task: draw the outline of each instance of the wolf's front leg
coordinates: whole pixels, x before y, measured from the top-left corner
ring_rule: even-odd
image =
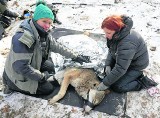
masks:
[[[63,80],[59,91],[58,94],[53,97],[49,102],[51,104],[53,104],[63,98],[65,95],[70,82],[69,78],[71,77],[69,76],[65,76]]]
[[[49,100],[49,104],[53,105],[54,104],[58,101],[64,96],[60,94],[57,95],[53,97],[53,98]]]

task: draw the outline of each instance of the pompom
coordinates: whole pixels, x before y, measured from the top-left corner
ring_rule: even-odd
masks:
[[[46,7],[46,1],[44,0],[37,0],[36,2],[36,6],[40,5],[41,4],[45,5]]]

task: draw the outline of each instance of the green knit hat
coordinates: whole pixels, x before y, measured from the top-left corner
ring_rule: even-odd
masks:
[[[54,20],[54,16],[50,8],[49,9],[46,5],[42,4],[39,4],[36,8],[34,12],[33,19],[36,21],[42,18],[51,18],[49,19]]]

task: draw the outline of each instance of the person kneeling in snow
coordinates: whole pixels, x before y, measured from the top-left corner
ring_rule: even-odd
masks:
[[[152,86],[156,86],[157,84],[146,76],[143,75],[143,71],[141,71],[147,67],[149,63],[149,59],[147,47],[145,42],[141,35],[131,29],[133,25],[133,22],[131,18],[127,16],[123,15],[122,16],[118,15],[113,15],[104,19],[104,20],[101,27],[103,30],[106,36],[107,41],[107,45],[109,49],[107,58],[105,62],[105,71],[106,75],[104,79],[102,81],[97,88],[99,90],[104,90],[110,87],[113,91],[122,93],[125,92],[134,91],[138,91],[144,88],[148,88]]]
[[[27,94],[50,94],[54,89],[53,85],[48,81],[46,80],[51,76],[49,75],[54,74],[54,65],[51,60],[49,60],[51,50],[52,51],[56,53],[59,53],[67,58],[71,58],[75,61],[80,62],[78,63],[86,62],[86,63],[90,61],[88,56],[79,55],[76,53],[70,52],[72,51],[68,49],[59,44],[50,36],[49,31],[51,25],[52,25],[54,18],[54,16],[51,10],[45,5],[38,2],[32,19],[28,19],[24,20],[15,34],[12,39],[12,42],[10,51],[8,56],[6,60],[3,76],[3,83],[5,87],[4,89],[4,93],[9,93],[13,91],[16,91],[21,92]]]

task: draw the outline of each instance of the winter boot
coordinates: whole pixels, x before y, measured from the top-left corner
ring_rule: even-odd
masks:
[[[156,82],[150,79],[146,76],[143,75],[137,79],[140,84],[142,85],[142,90],[143,88],[146,89],[151,88],[151,87],[159,85],[156,83]]]

